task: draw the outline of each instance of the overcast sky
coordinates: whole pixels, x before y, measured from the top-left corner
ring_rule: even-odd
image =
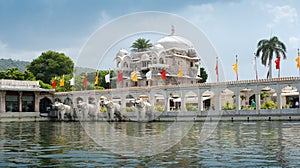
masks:
[[[299,72],[296,67],[295,58],[297,55],[297,48],[300,48],[300,25],[298,13],[300,10],[300,1],[295,0],[269,1],[258,0],[208,1],[188,0],[182,1],[176,0],[172,1],[160,0],[111,0],[107,1],[91,0],[82,1],[80,0],[30,0],[26,1],[16,0],[0,0],[0,58],[7,58],[30,61],[40,55],[42,51],[53,50],[63,52],[75,61],[81,50],[93,33],[100,27],[121,16],[136,12],[151,11],[155,11],[168,12],[182,17],[193,24],[206,35],[217,52],[224,69],[226,80],[235,80],[235,75],[231,65],[235,63],[235,55],[238,55],[239,61],[239,79],[254,79],[255,77],[252,62],[257,43],[261,39],[268,39],[272,36],[276,36],[287,45],[287,59],[281,61],[281,76],[299,76]],[[257,61],[258,65],[259,78],[265,78],[266,74],[267,68],[261,65],[259,58]],[[114,68],[115,63],[111,61],[107,61],[100,65],[99,69]],[[120,49],[120,44],[124,48],[129,49],[131,42],[124,43],[119,43],[119,46],[114,47]],[[273,77],[277,77],[277,72],[273,66]],[[154,44],[158,37],[154,35],[152,41]],[[151,39],[151,35],[144,35]],[[209,73],[214,76],[214,71]],[[175,32],[180,35],[180,32]]]

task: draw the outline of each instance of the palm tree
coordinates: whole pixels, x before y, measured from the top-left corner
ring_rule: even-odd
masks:
[[[268,40],[267,39],[263,39],[259,41],[257,47],[256,55],[258,58],[261,54],[261,60],[263,65],[268,65],[269,68],[268,73],[268,78],[272,78],[272,63],[273,55],[275,52],[276,58],[280,58],[281,54],[283,57],[283,59],[286,59],[286,47],[283,42],[279,41],[278,37],[274,36]]]
[[[131,49],[132,47],[132,51],[136,52],[145,51],[149,49],[149,48],[153,46],[150,42],[150,40],[147,40],[143,38],[139,38],[132,44]]]

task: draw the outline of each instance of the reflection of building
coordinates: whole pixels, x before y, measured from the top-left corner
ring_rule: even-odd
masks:
[[[171,34],[157,41],[157,43],[147,51],[129,53],[129,52],[124,49],[119,50],[115,58],[117,65],[115,70],[117,74],[122,73],[122,82],[117,82],[117,88],[134,86],[136,85],[141,86],[145,86],[149,85],[153,86],[158,85],[169,85],[188,84],[192,84],[197,83],[198,78],[197,75],[197,68],[195,64],[201,60],[197,56],[197,54],[192,43],[188,40],[182,37],[175,34],[174,27]],[[136,83],[131,80],[132,73],[134,73],[137,72],[138,83]],[[166,79],[162,79],[161,74],[162,70],[166,70]],[[150,70],[152,75],[151,80],[147,80],[146,75]]]
[[[11,80],[7,80],[1,79],[0,82],[0,112],[46,112],[50,107],[52,100],[53,94],[53,90],[44,89],[40,88],[39,83],[38,81],[25,81]]]

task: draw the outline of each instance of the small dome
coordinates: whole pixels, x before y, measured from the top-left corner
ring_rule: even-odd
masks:
[[[124,56],[129,54],[129,53],[126,49],[122,48],[122,50],[121,48],[117,54],[117,56],[123,57]]]
[[[165,37],[157,41],[157,45],[158,44],[162,45],[165,49],[178,48],[176,49],[187,50],[193,48],[194,48],[192,43],[188,40],[180,36],[175,35],[172,35]]]

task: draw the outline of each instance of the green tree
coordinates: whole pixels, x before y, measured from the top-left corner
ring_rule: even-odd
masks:
[[[202,68],[201,66],[200,71],[200,76],[202,79],[201,78],[201,83],[205,83],[207,81],[208,75],[203,66]]]
[[[34,74],[37,80],[41,80],[45,83],[50,83],[51,79],[56,76],[60,76],[70,74],[73,72],[74,64],[72,60],[63,53],[59,53],[54,51],[46,51],[48,52],[43,52],[39,57],[35,59],[27,66],[28,70]]]
[[[283,57],[283,59],[286,59],[286,47],[283,42],[282,42],[278,39],[279,38],[275,36],[269,39],[263,39],[259,41],[257,47],[256,55],[258,58],[261,54],[261,58],[262,64],[269,67],[268,74],[268,78],[272,78],[272,61],[274,53],[276,57],[276,58],[280,58],[281,54]]]
[[[132,51],[136,52],[145,51],[149,49],[149,48],[153,46],[150,42],[149,38],[148,40],[147,40],[143,38],[139,38],[132,44],[131,49],[132,47]]]
[[[26,70],[24,71],[26,72],[22,72],[20,71],[16,68],[10,68],[6,71],[1,71],[0,74],[0,79],[5,79],[22,80],[28,80],[32,81],[36,79],[35,78],[34,76],[30,71]]]

